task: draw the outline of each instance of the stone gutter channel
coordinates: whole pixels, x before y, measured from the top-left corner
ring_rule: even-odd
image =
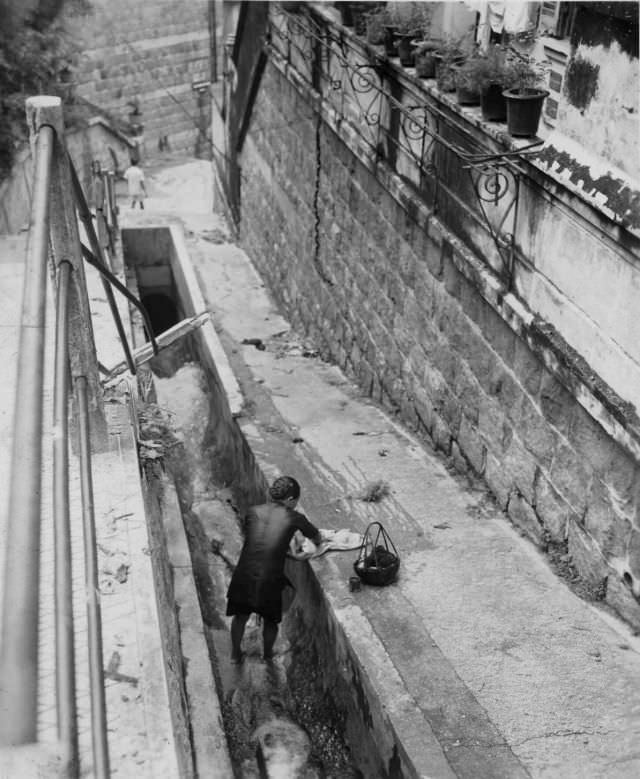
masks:
[[[150,534],[155,552],[157,596],[165,619],[164,636],[173,706],[189,724],[188,742],[179,746],[192,758],[180,761],[190,775],[205,777],[334,777],[338,779],[363,776],[354,766],[342,732],[342,719],[325,694],[318,672],[308,673],[311,644],[301,633],[302,627],[282,629],[272,664],[261,660],[261,625],[252,617],[245,636],[246,659],[241,666],[231,664],[225,593],[242,543],[239,514],[247,505],[265,500],[267,481],[238,423],[244,403],[237,381],[210,320],[150,361],[139,373],[141,400],[137,419],[139,447]],[[124,237],[125,252],[146,254],[148,266],[139,276],[149,281],[154,249],[166,260],[167,246],[179,311],[188,317],[206,309],[178,227],[155,225]],[[144,298],[133,263],[127,267],[128,286]],[[140,322],[133,326],[141,340]]]
[[[166,432],[165,458],[143,458],[146,482],[155,496],[159,530],[179,552],[170,562],[180,630],[195,641],[190,650],[181,638],[185,684],[175,692],[190,720],[195,776],[412,777],[483,779],[530,777],[633,777],[640,768],[640,757],[632,746],[640,732],[640,694],[635,683],[640,667],[637,639],[606,614],[578,598],[548,567],[541,555],[516,533],[479,485],[453,475],[446,463],[366,399],[338,369],[322,362],[311,343],[297,337],[274,309],[243,252],[210,229],[185,236],[181,226],[148,214],[129,220],[130,227],[168,230],[171,236],[170,262],[182,317],[210,310],[213,319],[151,364],[155,375],[148,395],[149,423]],[[310,563],[288,562],[287,575],[295,586],[276,646],[276,661],[271,667],[260,662],[260,628],[251,624],[245,639],[246,661],[240,668],[229,664],[228,620],[223,616],[226,584],[241,543],[237,517],[249,503],[262,499],[267,480],[280,473],[292,473],[303,485],[301,508],[318,527],[363,531],[371,520],[381,521],[391,533],[402,560],[399,581],[390,587],[349,591],[355,553],[332,553]],[[364,485],[378,478],[390,482],[390,495],[376,504],[361,500]]]

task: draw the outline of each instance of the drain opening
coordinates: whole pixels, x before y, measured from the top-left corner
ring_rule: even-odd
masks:
[[[156,292],[142,297],[142,302],[149,316],[154,336],[157,336],[172,327],[179,322],[178,312],[178,308],[175,302],[170,295],[162,292]]]

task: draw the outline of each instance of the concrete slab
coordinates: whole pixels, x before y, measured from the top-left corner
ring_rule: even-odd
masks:
[[[367,625],[372,640],[356,647],[373,687],[389,708],[389,719],[405,753],[422,766],[446,756],[442,769],[460,777],[611,777],[629,779],[640,774],[640,690],[636,682],[640,672],[639,642],[626,627],[575,596],[528,542],[519,536],[486,496],[453,476],[436,454],[365,399],[340,372],[315,358],[302,357],[302,346],[270,301],[248,259],[237,247],[197,237],[204,220],[200,209],[192,221],[184,202],[178,214],[187,227],[187,243],[230,361],[244,389],[261,398],[243,428],[266,471],[294,470],[303,480],[303,508],[318,526],[363,528],[371,520],[381,520],[391,533],[403,560],[399,582],[391,588],[350,593],[347,584],[352,560],[336,554],[311,564],[334,608],[335,615],[355,645],[365,630],[353,632],[355,624]],[[378,478],[388,481],[392,495],[378,504],[364,503],[356,497],[365,485]],[[208,169],[190,163],[183,180],[207,180]],[[419,754],[419,734],[434,736],[432,755]],[[260,337],[267,347],[263,352],[240,342],[247,337]],[[175,188],[184,191],[179,170],[172,167],[170,178]],[[394,669],[383,679],[378,678],[383,657]],[[205,230],[224,230],[224,224],[212,217]],[[158,196],[156,214],[165,207]]]

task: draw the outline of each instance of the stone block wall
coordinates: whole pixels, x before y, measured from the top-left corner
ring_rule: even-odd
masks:
[[[330,128],[301,90],[271,63],[265,72],[242,155],[242,205],[241,238],[276,299],[294,324],[314,339],[324,357],[339,364],[373,398],[449,456],[458,468],[481,476],[516,526],[543,549],[562,550],[567,543],[569,557],[594,597],[602,598],[640,627],[640,469],[624,434],[624,414],[613,420],[619,435],[613,437],[590,411],[568,357],[550,349],[547,331],[538,317],[516,317],[501,295],[488,296],[481,263],[434,217],[415,219],[421,205],[390,176],[374,175],[350,147],[348,135]]]
[[[191,82],[210,79],[210,40],[208,22],[208,5],[206,0],[152,0],[140,3],[131,3],[124,0],[92,0],[90,11],[82,16],[74,15],[68,21],[69,27],[85,44],[76,72],[78,94],[96,105],[117,115],[124,120],[143,125],[147,151],[155,149],[160,138],[167,136],[171,148],[195,151],[199,123],[206,127],[210,110],[207,92],[200,102]],[[130,116],[131,104],[137,101],[141,114],[135,117]]]

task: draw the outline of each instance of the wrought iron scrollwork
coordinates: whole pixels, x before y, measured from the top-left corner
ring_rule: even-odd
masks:
[[[392,67],[380,50],[364,43],[320,13],[308,7],[302,13],[292,14],[282,11],[275,3],[272,12],[274,19],[272,39],[281,42],[275,49],[292,66],[292,50],[308,65],[297,74],[318,92],[339,119],[348,121],[364,143],[376,152],[376,159],[384,158],[390,165],[401,165],[404,173],[408,162],[416,165],[417,175],[412,177],[420,189],[424,185],[428,190],[428,204],[436,213],[439,207],[438,198],[443,195],[454,199],[465,212],[490,235],[505,268],[510,268],[513,260],[515,226],[508,224],[509,219],[515,223],[521,170],[517,158],[531,149],[533,145],[518,151],[496,154],[469,134],[463,148],[452,139],[457,133],[443,135],[439,129],[452,122],[451,115],[432,97],[425,96],[424,102],[407,104]],[[467,170],[471,179],[476,205],[460,196],[461,179],[450,171],[458,169]],[[450,167],[447,175],[438,167],[443,165]]]

